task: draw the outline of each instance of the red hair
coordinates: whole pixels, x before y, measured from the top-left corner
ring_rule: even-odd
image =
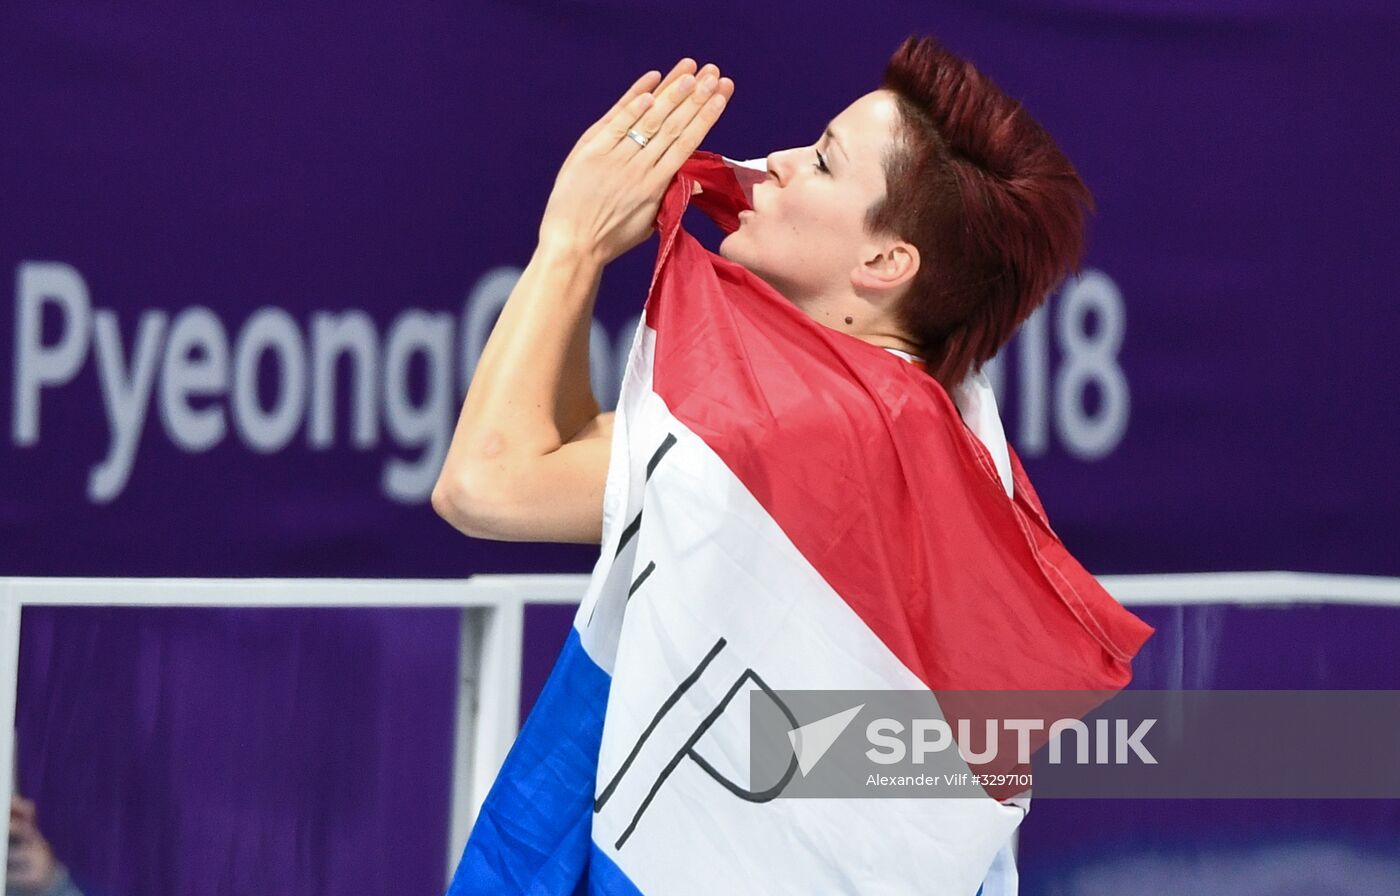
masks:
[[[898,308],[898,320],[920,348],[934,377],[949,389],[995,354],[1065,276],[1077,269],[1083,250],[1086,211],[1093,209],[1092,195],[1046,131],[1027,112],[970,63],[940,46],[932,37],[909,36],[888,61],[881,87],[894,92],[902,120],[895,143],[885,156],[886,196],[867,211],[865,226],[873,234],[890,234],[914,244],[920,255],[920,266]]]

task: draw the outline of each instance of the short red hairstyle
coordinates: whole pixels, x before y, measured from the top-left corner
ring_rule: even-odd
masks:
[[[888,60],[881,87],[894,92],[903,122],[896,142],[884,159],[887,195],[867,211],[865,224],[871,234],[891,234],[916,246],[921,264],[898,308],[898,320],[919,346],[933,376],[948,389],[996,353],[1021,324],[1081,261],[1086,213],[1093,208],[1092,195],[1048,134],[1027,112],[968,61],[943,48],[931,37],[909,36]]]

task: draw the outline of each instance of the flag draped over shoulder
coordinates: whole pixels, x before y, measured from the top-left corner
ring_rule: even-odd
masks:
[[[679,225],[691,201],[729,232],[748,203],[740,172],[721,156],[699,151],[685,164],[663,198],[658,220],[661,242],[644,320],[631,349],[615,420],[600,556],[568,641],[481,811],[449,892],[453,894],[974,893],[1005,861],[1007,843],[1027,805],[996,793],[980,799],[772,799],[747,788],[743,694],[750,690],[1115,691],[1129,682],[1131,659],[1151,631],[1100,587],[1057,539],[1021,465],[1009,449],[1010,498],[993,453],[972,433],[949,394],[928,374],[883,349],[816,323],[751,272],[706,250]]]

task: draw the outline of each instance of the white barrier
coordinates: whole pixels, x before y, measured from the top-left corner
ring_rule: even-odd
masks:
[[[455,607],[463,610],[447,868],[449,879],[482,801],[518,732],[525,605],[578,603],[589,579],[586,575],[482,575],[464,579],[342,579],[0,578],[0,720],[0,769],[10,770],[14,761],[13,723],[17,688],[21,611],[25,605],[240,607]],[[1099,577],[1104,586],[1128,606],[1225,604],[1260,606],[1339,604],[1400,607],[1400,578],[1281,572],[1248,572]],[[9,804],[13,780],[7,772],[0,783],[0,801]],[[8,841],[0,839],[0,868],[5,864]]]

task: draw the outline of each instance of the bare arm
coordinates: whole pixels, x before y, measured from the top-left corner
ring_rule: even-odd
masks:
[[[611,414],[604,428],[589,380],[587,342],[602,267],[586,253],[563,245],[540,243],[511,294],[477,364],[431,501],[436,512],[466,535],[505,540],[597,542],[601,535],[602,494],[609,456]]]
[[[462,533],[481,538],[598,543],[601,537],[602,499],[610,452],[612,414],[600,414],[588,376],[588,340],[594,302],[604,265],[649,236],[663,190],[718,117],[723,104],[734,86],[711,65],[698,73],[715,81],[692,91],[695,62],[685,58],[652,95],[660,73],[645,74],[579,141],[562,167],[541,223],[539,245],[506,303],[478,362],[432,498],[433,508]],[[642,148],[624,135],[629,127],[654,137]]]

